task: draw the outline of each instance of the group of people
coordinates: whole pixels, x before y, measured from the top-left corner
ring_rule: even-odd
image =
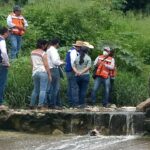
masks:
[[[37,99],[38,101],[38,108],[45,108],[46,105],[50,108],[55,108],[57,109],[61,107],[60,90],[61,67],[63,67],[66,73],[67,83],[67,88],[68,102],[70,107],[78,107],[83,108],[86,104],[85,99],[87,92],[90,79],[90,70],[92,66],[92,61],[88,53],[89,49],[93,49],[95,47],[88,42],[82,41],[76,41],[68,51],[66,55],[65,61],[61,60],[58,50],[59,45],[60,41],[57,39],[53,39],[48,43],[44,40],[37,40],[37,49],[31,52],[31,57],[33,68],[32,76],[33,78],[34,88],[32,93],[30,107],[35,108]],[[102,83],[104,86],[104,98],[101,104],[105,107],[108,107],[110,96],[111,84],[111,80],[113,80],[115,76],[115,61],[112,56],[112,52],[109,46],[105,46],[103,49],[103,54],[98,56],[94,61],[94,65],[96,68],[94,83],[93,89],[91,95],[91,101],[93,105],[96,103],[96,95],[99,88]]]
[[[37,40],[36,49],[31,52],[32,72],[32,76],[33,80],[34,88],[32,92],[30,104],[30,108],[34,108],[37,106],[41,109],[45,108],[46,105],[50,108],[59,108],[63,105],[61,104],[60,91],[60,80],[63,67],[66,73],[67,83],[67,91],[69,106],[72,107],[84,107],[86,103],[85,100],[90,79],[90,70],[92,66],[92,61],[88,53],[89,49],[93,49],[95,47],[89,43],[85,41],[76,41],[68,51],[66,55],[65,61],[61,60],[58,50],[60,42],[56,37],[49,42],[45,40],[41,39]],[[4,91],[7,79],[8,69],[10,65],[6,47],[5,39],[9,36],[11,44],[11,48],[10,59],[16,59],[18,56],[19,50],[21,46],[22,35],[25,33],[28,23],[21,14],[21,9],[19,6],[15,6],[12,13],[7,17],[8,28],[4,27],[0,27],[0,108],[4,107],[3,103],[4,99]],[[96,95],[99,88],[102,83],[104,87],[104,97],[102,103],[104,107],[107,107],[110,101],[110,91],[111,91],[115,75],[115,61],[113,57],[113,52],[108,45],[103,48],[103,54],[97,57],[94,62],[95,71],[94,76],[94,84],[91,95],[91,101],[93,105],[96,103]]]

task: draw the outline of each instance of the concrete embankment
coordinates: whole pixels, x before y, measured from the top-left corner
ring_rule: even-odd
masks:
[[[33,133],[56,134],[66,134],[70,133],[81,134],[86,134],[91,130],[96,128],[101,134],[108,135],[122,135],[142,133],[148,129],[144,126],[145,114],[144,112],[127,111],[115,109],[105,109],[101,111],[96,110],[95,112],[84,109],[73,110],[64,110],[66,109],[60,110],[46,110],[42,111],[38,110],[15,110],[9,109],[7,110],[0,110],[0,130],[11,130],[27,132]]]

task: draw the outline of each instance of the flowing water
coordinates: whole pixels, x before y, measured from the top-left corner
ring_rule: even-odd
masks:
[[[0,150],[111,150],[150,150],[150,138],[145,138],[138,136],[100,136],[102,135],[96,136],[91,136],[87,135],[83,136],[72,135],[58,136],[47,135],[29,134],[13,132],[7,132],[1,131],[0,134]]]

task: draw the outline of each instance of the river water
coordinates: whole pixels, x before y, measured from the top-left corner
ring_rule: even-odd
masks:
[[[102,135],[96,136],[91,136],[87,135],[83,136],[72,135],[68,135],[62,136],[64,135],[58,136],[48,135],[30,134],[14,132],[8,132],[0,131],[0,150],[111,150],[150,150],[150,138],[145,138],[138,136],[100,136]]]

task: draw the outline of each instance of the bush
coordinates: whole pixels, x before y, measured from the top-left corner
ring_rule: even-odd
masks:
[[[31,94],[32,88],[32,77],[31,72],[32,70],[30,62],[29,57],[22,57],[12,63],[9,71],[8,78],[8,85],[6,91],[6,102],[10,105],[8,106],[15,107],[25,107],[29,102],[29,98]]]
[[[130,105],[135,106],[139,103],[144,100],[148,97],[148,84],[147,79],[146,79],[143,77],[136,76],[130,73],[124,72],[119,72],[117,78],[115,80],[115,91],[113,96],[114,102],[115,103],[118,105],[122,106],[123,105]]]

